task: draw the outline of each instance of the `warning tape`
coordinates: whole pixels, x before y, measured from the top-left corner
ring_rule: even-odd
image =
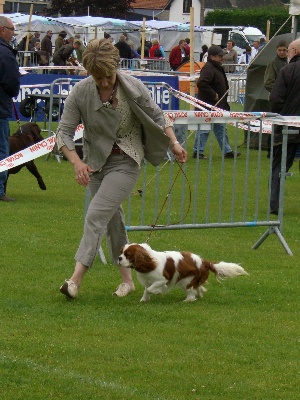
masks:
[[[13,154],[6,158],[0,161],[0,172],[7,170],[25,163],[42,156],[47,154],[53,150],[56,140],[56,134],[49,137],[23,150]],[[74,141],[79,139],[83,137],[83,130],[84,128],[82,124],[79,124],[75,132]]]

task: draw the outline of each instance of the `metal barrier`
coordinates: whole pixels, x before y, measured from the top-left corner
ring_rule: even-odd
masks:
[[[38,66],[38,55],[36,51],[18,51],[17,56],[17,61],[20,67],[29,66],[27,67]]]
[[[121,59],[120,62],[120,68],[125,69],[126,69],[141,70],[139,69],[145,70],[145,69],[153,71],[170,71],[170,65],[168,61],[164,59],[150,59],[147,58],[143,59]]]
[[[216,112],[207,116],[205,112],[181,111],[169,111],[175,121],[174,129],[180,142],[186,147],[190,139],[194,141],[194,131],[204,127],[209,129],[212,122],[229,123],[235,126],[233,134],[231,131],[231,146],[235,154],[242,143],[244,147],[242,157],[231,159],[225,159],[220,150],[214,151],[214,135],[211,134],[207,143],[207,151],[208,159],[190,158],[188,162],[183,165],[176,163],[171,152],[166,154],[165,161],[160,166],[155,168],[144,160],[142,167],[141,176],[132,194],[124,204],[124,208],[126,212],[126,223],[128,231],[174,230],[183,229],[226,228],[242,227],[249,228],[265,226],[267,229],[263,236],[253,245],[253,249],[257,249],[270,234],[275,234],[288,254],[293,255],[282,234],[283,220],[285,179],[286,179],[285,167],[288,131],[284,128],[283,137],[282,168],[280,182],[280,193],[278,218],[271,219],[269,206],[271,190],[272,168],[272,153],[269,160],[264,163],[269,168],[262,168],[262,157],[266,155],[261,148],[263,132],[261,120],[258,130],[258,148],[254,150],[250,148],[250,124],[248,124],[248,133],[244,139],[244,129],[239,129],[237,120],[244,121],[244,113],[230,113],[232,118],[221,116]],[[52,84],[50,94],[54,97],[54,85],[61,85],[60,93],[67,94],[62,87],[66,84],[69,91],[76,80],[70,79],[59,79]],[[85,211],[89,203],[89,193],[87,189],[85,197]],[[51,117],[49,123],[49,135],[51,132]],[[151,83],[151,85],[165,85],[162,83]],[[50,115],[53,99],[50,103]],[[159,104],[161,99],[155,98]],[[273,145],[273,134],[271,145]]]

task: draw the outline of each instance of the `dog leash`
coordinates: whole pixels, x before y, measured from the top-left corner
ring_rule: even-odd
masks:
[[[22,129],[19,116],[16,106],[14,102],[15,101],[11,101],[13,102],[13,106],[15,115],[16,121],[19,127],[21,133],[22,133]]]
[[[190,210],[191,204],[192,199],[191,188],[189,181],[186,174],[183,169],[181,163],[176,160],[175,161],[179,168],[175,178],[173,181],[171,186],[166,196],[163,204],[160,211],[157,216],[155,222],[151,225],[152,229],[149,234],[147,239],[144,243],[148,243],[152,234],[155,229],[156,226],[163,226],[163,227],[176,225],[183,221],[186,217],[188,214]],[[182,173],[185,178],[188,185],[189,191],[189,203],[188,208],[185,214],[181,219],[176,222],[168,224],[162,225],[157,225],[158,220],[165,206],[174,186],[180,172]]]

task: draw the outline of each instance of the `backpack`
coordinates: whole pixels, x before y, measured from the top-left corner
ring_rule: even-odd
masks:
[[[157,57],[162,57],[162,53],[160,49],[161,48],[158,48],[154,50],[154,56]]]

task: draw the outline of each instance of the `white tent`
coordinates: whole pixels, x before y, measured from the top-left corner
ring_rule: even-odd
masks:
[[[30,27],[30,32],[33,33],[37,31],[41,31],[41,38],[43,38],[48,30],[52,30],[56,39],[55,34],[58,34],[60,31],[65,30],[69,36],[74,35],[74,30],[72,25],[60,22],[53,19],[40,16],[32,15]],[[16,38],[18,42],[25,36],[28,30],[29,16],[26,14],[16,13],[14,14],[0,14],[2,16],[10,18],[15,26]]]
[[[178,45],[180,39],[190,38],[190,24],[181,23],[169,21],[147,20],[149,21],[145,21],[146,35],[147,39],[152,39],[157,38],[163,47],[166,52],[170,51],[173,47]],[[203,43],[203,35],[205,31],[203,28],[194,26],[194,41],[195,51],[201,51],[201,46]],[[143,22],[135,21],[131,21],[140,27],[141,30]]]
[[[139,28],[136,24],[129,22],[125,20],[110,18],[97,17],[85,16],[79,17],[76,16],[72,17],[66,17],[54,18],[54,20],[62,23],[71,24],[77,32],[83,34],[83,40],[86,42],[96,37],[98,38],[103,37],[104,32],[108,33],[113,37],[115,41],[118,41],[121,34],[125,32],[128,34],[129,39],[133,41],[136,45],[139,41],[139,35],[136,34],[136,30],[139,30]]]

